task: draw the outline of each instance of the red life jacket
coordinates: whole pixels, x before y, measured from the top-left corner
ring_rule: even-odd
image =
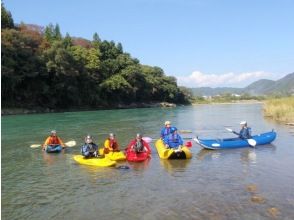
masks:
[[[60,144],[60,142],[57,136],[50,136],[50,138],[48,144],[49,145],[55,145]]]

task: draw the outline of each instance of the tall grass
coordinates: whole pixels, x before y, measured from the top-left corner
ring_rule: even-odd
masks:
[[[270,117],[278,121],[285,122],[294,123],[294,97],[285,97],[287,98],[283,98],[266,100],[264,104],[264,112],[265,116]]]

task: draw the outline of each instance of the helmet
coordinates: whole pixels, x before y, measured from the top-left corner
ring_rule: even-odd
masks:
[[[142,138],[142,135],[139,133],[137,133],[136,138]]]
[[[176,127],[172,127],[170,130],[171,133],[173,133],[178,130],[177,129]]]
[[[242,121],[241,120],[240,125],[246,125],[248,123],[246,121]]]
[[[114,138],[116,135],[114,133],[110,133],[109,136],[110,137]]]
[[[55,131],[57,130],[53,130],[49,133],[54,134],[58,133]]]
[[[167,125],[171,125],[171,122],[169,121],[165,121],[165,127]]]
[[[87,135],[85,138],[85,142],[88,143],[88,144],[93,142],[92,137],[91,135]]]

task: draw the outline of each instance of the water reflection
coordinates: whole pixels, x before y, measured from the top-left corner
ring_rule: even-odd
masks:
[[[64,151],[63,149],[61,153],[46,153],[43,149],[42,152],[42,156],[43,160],[45,163],[45,164],[49,166],[54,165],[58,162],[59,162],[61,158],[59,157],[65,157],[64,152]],[[64,159],[66,158],[63,158]]]
[[[145,161],[141,162],[128,162],[128,164],[131,169],[140,171],[141,170],[145,170],[149,167],[151,159],[152,158],[147,158]]]
[[[179,172],[184,172],[189,164],[190,164],[191,160],[165,160],[161,159],[160,162],[161,166],[165,167],[164,168],[168,173],[173,174]]]
[[[240,156],[241,162],[246,163],[250,163],[254,164],[257,162],[258,152],[264,152],[269,151],[274,152],[276,149],[275,145],[271,144],[267,145],[261,146],[259,146],[255,148],[244,148],[225,150],[212,150],[202,149],[196,154],[196,158],[201,161],[208,160],[216,160],[226,156],[236,154],[240,154]]]

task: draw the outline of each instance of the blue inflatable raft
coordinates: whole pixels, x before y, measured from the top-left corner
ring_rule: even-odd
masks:
[[[218,149],[231,149],[236,148],[249,147],[250,145],[250,139],[231,138],[225,139],[199,139],[198,137],[194,139],[196,143],[197,143],[204,148],[213,150]],[[252,136],[252,138],[256,143],[256,145],[262,145],[269,144],[273,141],[275,140],[276,136],[277,135],[275,131],[271,131],[271,132],[264,133],[257,135]]]

